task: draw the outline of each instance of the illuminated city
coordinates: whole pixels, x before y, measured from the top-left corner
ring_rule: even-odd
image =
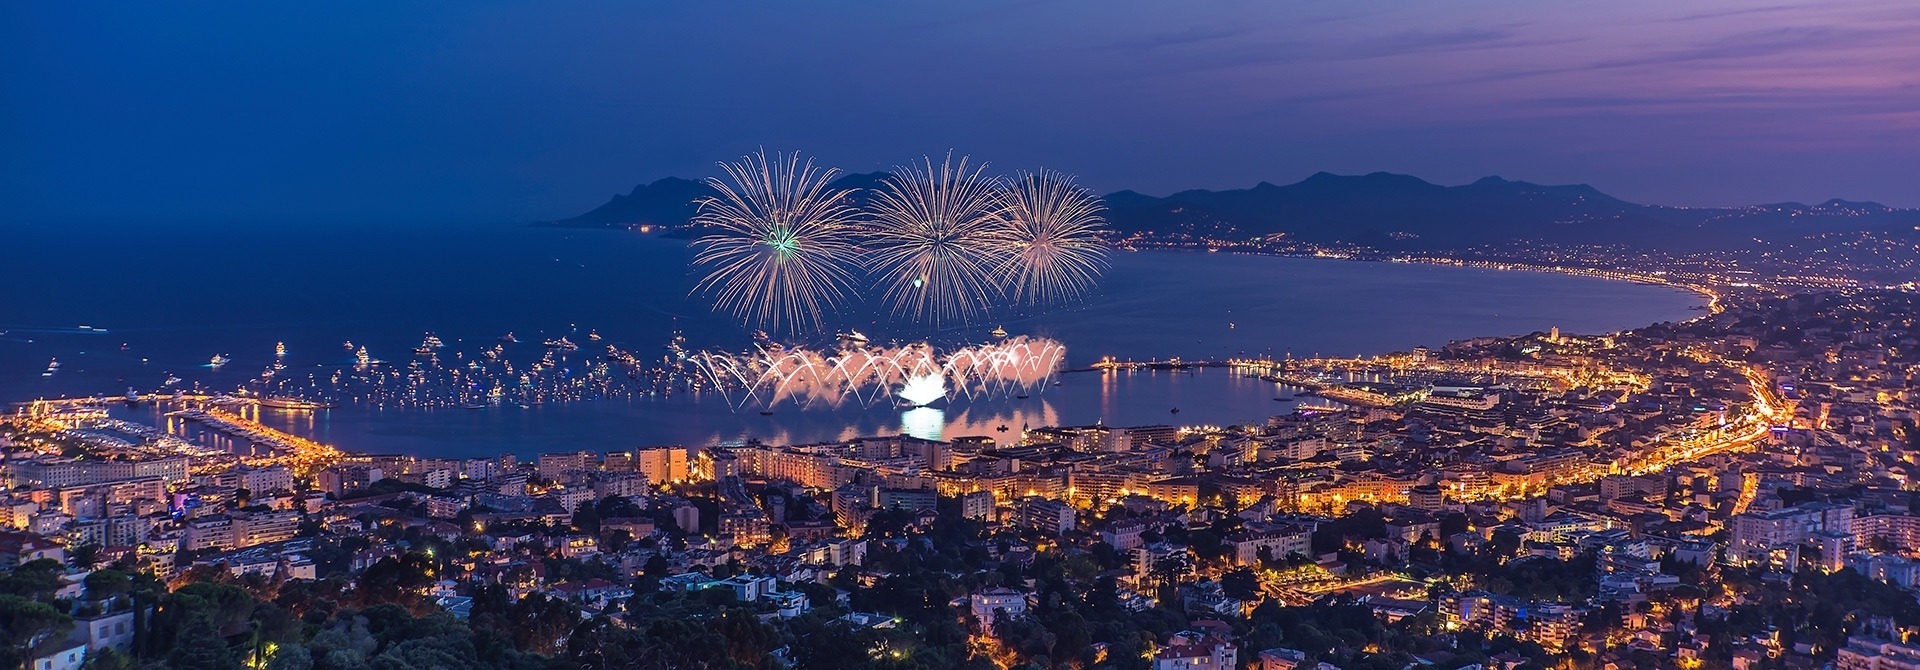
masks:
[[[968,7],[396,7],[331,15],[267,6],[0,9],[40,33],[14,40],[18,151],[1,162],[0,297],[0,670],[743,669],[1193,670],[1884,669],[1920,667],[1920,199],[1911,182],[1919,11],[1898,2],[1767,6],[1148,6],[1072,2]]]

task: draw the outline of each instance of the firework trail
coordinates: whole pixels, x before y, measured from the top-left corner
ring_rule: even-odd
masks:
[[[1104,208],[1098,198],[1075,184],[1072,176],[1043,169],[1034,173],[1023,173],[1008,183],[1003,192],[1005,226],[1015,249],[1002,260],[996,271],[1013,299],[1038,306],[1073,301],[1090,290],[1106,267],[1106,245],[1098,236],[1105,223],[1101,215]]]
[[[772,331],[821,329],[824,312],[837,308],[851,293],[858,253],[854,235],[858,211],[846,204],[848,191],[827,189],[839,170],[815,168],[810,159],[803,162],[799,154],[767,156],[763,150],[733,163],[720,163],[727,179],[711,178],[707,182],[720,196],[702,200],[693,223],[716,231],[696,240],[694,265],[707,273],[694,290],[713,299],[715,311],[728,311],[741,321]]]
[[[924,343],[893,347],[852,347],[826,352],[800,348],[761,348],[742,354],[703,352],[692,355],[688,361],[738,408],[753,404],[767,409],[787,401],[803,407],[820,406],[835,407],[850,403],[872,405],[897,397],[913,405],[923,405],[947,397],[994,397],[1023,393],[1044,385],[1065,362],[1065,348],[1059,342],[1042,338],[1015,337],[1002,341],[941,352]]]
[[[984,175],[984,166],[970,166],[966,156],[956,162],[951,154],[936,166],[928,156],[920,165],[900,166],[873,195],[871,217],[865,229],[868,270],[877,277],[885,299],[897,316],[907,316],[939,326],[942,321],[967,323],[985,314],[994,300],[1004,294],[1003,286],[994,277],[995,269],[1015,248],[1004,219],[998,180]]]

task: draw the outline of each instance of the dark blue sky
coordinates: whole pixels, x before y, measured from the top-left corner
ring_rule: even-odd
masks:
[[[1907,0],[1832,3],[1670,2],[1087,1],[1083,2],[459,2],[0,2],[0,220],[50,222],[284,221],[393,223],[533,220],[571,216],[642,180],[711,174],[712,163],[756,148],[804,150],[840,167],[863,172],[950,147],[1009,169],[1049,166],[1077,173],[1094,189],[1163,192],[1295,181],[1317,170],[1407,172],[1447,184],[1491,174],[1543,182],[1587,182],[1631,201],[1707,205],[1844,197],[1920,207],[1920,4]]]

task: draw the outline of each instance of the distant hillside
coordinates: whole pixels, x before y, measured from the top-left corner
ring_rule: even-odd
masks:
[[[1285,187],[1263,182],[1249,189],[1216,191],[1188,190],[1160,198],[1126,190],[1105,196],[1111,224],[1119,233],[1240,240],[1271,236],[1320,244],[1359,244],[1382,249],[1439,250],[1523,240],[1543,242],[1657,247],[1674,250],[1740,247],[1755,239],[1778,240],[1832,232],[1903,229],[1920,226],[1920,210],[1898,210],[1875,203],[1832,200],[1816,205],[1781,203],[1734,208],[1682,208],[1635,204],[1614,198],[1586,185],[1551,186],[1488,177],[1463,186],[1440,186],[1412,176],[1379,172],[1355,177],[1322,172]],[[551,223],[563,226],[683,225],[695,212],[695,201],[712,193],[703,183],[671,178],[640,186],[581,216]],[[885,172],[842,176],[832,186],[860,191],[877,186]]]
[[[609,202],[579,216],[547,223],[554,226],[573,227],[621,227],[647,225],[672,227],[686,224],[697,212],[699,200],[717,195],[705,182],[669,177],[647,184],[638,185],[626,195],[616,194]],[[842,175],[828,186],[832,189],[854,190],[858,204],[864,204],[863,192],[876,186],[889,175],[883,172]]]

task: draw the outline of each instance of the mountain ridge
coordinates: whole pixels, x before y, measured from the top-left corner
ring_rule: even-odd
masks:
[[[1286,186],[1263,181],[1242,189],[1188,189],[1160,197],[1125,189],[1104,196],[1110,225],[1120,236],[1167,239],[1235,241],[1285,239],[1320,245],[1356,245],[1395,250],[1448,250],[1521,241],[1566,244],[1596,244],[1676,250],[1732,248],[1753,242],[1846,231],[1891,229],[1920,225],[1920,210],[1891,208],[1876,202],[1831,198],[1817,205],[1783,202],[1733,207],[1678,207],[1632,203],[1607,194],[1587,183],[1553,185],[1489,176],[1456,186],[1441,185],[1410,175],[1380,171],[1348,176],[1322,171]],[[697,201],[715,194],[705,182],[669,177],[638,186],[581,215],[542,224],[573,227],[684,226],[697,212]],[[828,188],[849,191],[855,204],[864,204],[866,193],[890,175],[884,172],[841,174]]]

